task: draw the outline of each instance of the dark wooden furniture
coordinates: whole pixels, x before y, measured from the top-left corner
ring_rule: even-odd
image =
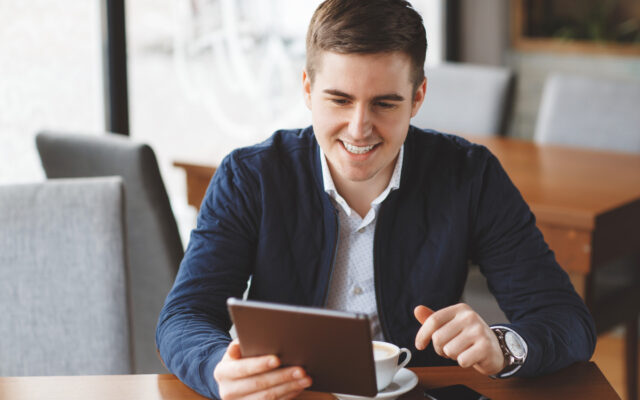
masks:
[[[517,378],[505,380],[495,380],[479,374],[472,369],[463,369],[459,367],[430,367],[412,369],[419,376],[419,384],[415,389],[404,395],[400,399],[425,399],[421,390],[455,384],[464,384],[489,397],[494,400],[507,399],[535,400],[544,399],[596,399],[601,400],[620,399],[595,364],[586,362],[576,364],[550,375],[531,379]],[[110,375],[106,376],[13,377],[0,377],[0,399],[23,400],[109,400],[113,399],[126,400],[195,400],[204,398],[194,392],[172,375]],[[333,398],[331,394],[314,392],[303,392],[299,398],[305,400],[328,400]]]

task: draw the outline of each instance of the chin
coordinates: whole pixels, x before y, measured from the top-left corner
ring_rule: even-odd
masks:
[[[372,179],[375,175],[376,174],[370,171],[355,171],[351,170],[351,171],[342,174],[345,178],[353,182],[363,182]]]

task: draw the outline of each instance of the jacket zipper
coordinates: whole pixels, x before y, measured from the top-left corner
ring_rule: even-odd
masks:
[[[335,265],[335,262],[337,254],[337,247],[339,242],[340,228],[340,224],[338,216],[338,211],[334,209],[334,214],[336,225],[336,236],[332,254],[332,259],[329,272],[329,276],[325,287],[325,291],[322,306],[326,307],[328,295],[328,291],[330,286]]]

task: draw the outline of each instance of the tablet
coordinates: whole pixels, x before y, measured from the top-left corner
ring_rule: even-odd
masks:
[[[229,298],[227,303],[231,317],[236,329],[243,357],[274,354],[279,357],[283,366],[302,366],[312,379],[312,385],[309,390],[367,396],[371,397],[377,395],[377,389],[369,320],[368,315],[315,308],[245,300]]]

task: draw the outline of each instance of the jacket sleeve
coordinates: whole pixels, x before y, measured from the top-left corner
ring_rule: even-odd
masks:
[[[488,282],[489,287],[511,323],[506,325],[521,335],[528,345],[528,354],[524,366],[514,375],[529,376],[553,372],[577,361],[588,361],[594,350],[596,337],[593,319],[584,303],[575,291],[566,273],[557,263],[553,252],[549,249],[536,225],[534,215],[495,157],[489,155],[475,193],[471,244],[472,261],[479,265]]]
[[[252,270],[256,244],[256,234],[259,217],[259,193],[257,181],[248,174],[237,159],[237,154],[232,153],[221,163],[206,192],[197,221],[197,227],[192,231],[188,246],[173,287],[168,295],[158,321],[156,340],[160,355],[168,369],[192,389],[207,397],[219,397],[218,387],[213,377],[213,371],[225,352],[230,340],[229,331],[231,323],[226,306],[227,297],[242,297]]]

